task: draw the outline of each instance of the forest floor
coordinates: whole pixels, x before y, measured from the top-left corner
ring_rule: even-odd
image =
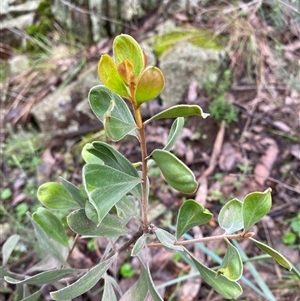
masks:
[[[267,5],[259,7],[247,6],[243,8],[237,4],[231,10],[214,6],[196,7],[188,14],[183,11],[165,14],[179,25],[203,27],[228,37],[225,47],[227,58],[226,70],[230,70],[230,83],[222,93],[225,103],[233,104],[235,115],[230,123],[222,122],[218,116],[222,108],[204,120],[195,117],[187,119],[184,131],[176,145],[176,154],[193,170],[199,183],[199,189],[193,197],[216,216],[207,226],[195,229],[193,235],[217,235],[221,233],[217,223],[217,215],[222,205],[234,198],[242,200],[249,192],[272,189],[272,207],[269,213],[255,228],[256,235],[288,258],[299,271],[300,216],[300,22],[291,22],[288,7],[279,12]],[[38,186],[47,181],[57,181],[60,176],[80,184],[83,162],[80,155],[84,143],[99,139],[105,139],[103,131],[91,129],[70,138],[53,137],[49,140],[39,130],[30,113],[31,107],[64,81],[66,68],[85,57],[87,66],[96,64],[102,52],[110,52],[112,38],[87,48],[78,47],[72,57],[53,59],[57,69],[32,69],[4,79],[1,84],[2,90],[2,126],[1,133],[2,155],[1,224],[3,228],[0,241],[2,245],[12,233],[20,234],[22,239],[10,265],[12,272],[26,270],[36,262],[34,234],[26,212],[34,212],[39,205],[36,195]],[[151,193],[150,209],[156,223],[166,225],[175,219],[184,196],[169,189],[155,169],[150,173]],[[293,274],[280,268],[270,260],[262,260],[255,263],[255,267],[278,301],[300,301],[299,280]],[[224,300],[211,291],[210,287],[191,278],[178,288],[174,285],[161,290],[167,300],[195,301],[200,300]],[[175,260],[173,255],[163,250],[153,252],[153,269],[157,283],[164,283],[179,276],[187,267],[184,263]],[[182,103],[199,104],[205,112],[210,112],[211,104],[216,96],[213,92],[216,87],[199,90],[192,83]],[[171,126],[171,121],[158,121],[147,127],[148,150],[162,146]],[[76,267],[85,266],[98,260],[98,252],[90,247],[87,240],[82,240],[78,246]],[[139,39],[163,20],[161,15],[154,20],[151,15],[126,31]],[[136,140],[126,140],[118,145],[120,151],[134,162],[139,161],[138,146]],[[241,300],[267,300],[246,286]],[[260,254],[255,246],[247,240],[241,244],[249,257]],[[211,242],[207,246],[220,255],[225,250],[222,243]],[[136,276],[129,278],[124,277],[119,281],[122,288],[130,287]],[[249,267],[245,267],[244,275],[255,283]],[[98,300],[96,296],[89,295],[77,300]],[[6,47],[12,58],[18,51]],[[180,300],[174,295],[181,293]],[[210,262],[204,255],[203,261]],[[296,15],[300,20],[299,9]]]

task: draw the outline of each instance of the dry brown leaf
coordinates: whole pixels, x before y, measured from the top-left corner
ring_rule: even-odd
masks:
[[[290,152],[293,156],[299,160],[300,160],[300,145],[298,144],[294,144],[296,145],[292,145],[291,148]]]
[[[225,142],[223,145],[221,153],[219,159],[219,166],[221,170],[226,171],[231,171],[235,164],[235,149],[230,142]]]
[[[270,175],[272,167],[277,157],[279,150],[277,145],[274,141],[267,149],[265,153],[260,159],[254,170],[254,173],[255,181],[262,186],[263,186],[265,181]]]
[[[202,176],[199,180],[199,186],[198,190],[196,194],[195,200],[204,207],[206,206],[207,195],[208,189],[207,179],[206,177],[202,178]]]

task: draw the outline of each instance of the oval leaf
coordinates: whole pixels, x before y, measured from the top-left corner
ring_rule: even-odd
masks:
[[[213,215],[208,209],[206,209],[194,200],[186,200],[182,205],[179,211],[177,219],[176,230],[176,235],[177,239],[179,238],[185,233],[195,226],[201,225],[206,223],[212,219]]]
[[[263,243],[258,241],[253,238],[250,238],[257,246],[260,250],[269,255],[279,264],[287,269],[291,271],[292,270],[292,266],[290,262],[282,255],[280,253],[269,246]]]
[[[116,237],[128,234],[129,231],[118,219],[111,215],[106,215],[99,226],[88,218],[87,217],[84,209],[80,209],[80,210],[72,212],[71,214],[67,216],[67,222],[69,226],[72,230],[80,235],[93,236]]]
[[[231,281],[225,277],[226,276],[221,275],[218,277],[216,277],[217,275],[215,271],[205,266],[200,262],[186,249],[185,248],[185,252],[187,252],[193,261],[197,269],[201,275],[204,281],[208,283],[215,291],[226,299],[234,299],[241,295],[242,293],[242,288],[237,282]]]
[[[182,162],[175,156],[169,152],[164,150],[154,150],[151,155],[152,157],[159,167],[167,182],[175,189],[181,192],[189,194],[194,193],[198,187],[198,183],[196,182],[195,177],[191,170]]]
[[[181,133],[184,125],[184,119],[183,117],[180,117],[176,118],[172,125],[171,129],[169,134],[167,143],[163,149],[167,151],[170,151],[174,145]]]
[[[91,289],[103,276],[115,260],[115,255],[105,261],[101,262],[88,271],[85,275],[75,282],[68,286],[57,291],[49,293],[54,300],[69,300],[77,297],[81,295]]]
[[[129,35],[125,34],[122,34],[117,36],[114,40],[113,45],[113,51],[114,57],[116,64],[117,65],[124,61],[129,60],[132,64],[135,77],[138,78],[142,72],[145,66],[144,55],[142,50],[140,46],[134,38]]]
[[[244,228],[244,223],[242,211],[242,202],[237,199],[232,199],[223,206],[219,213],[218,220],[219,226],[225,230],[227,234],[231,234]]]
[[[226,254],[220,266],[217,271],[217,276],[222,275],[223,275],[227,278],[232,281],[236,281],[240,279],[242,275],[243,271],[243,263],[240,255],[238,250],[230,243],[228,239],[225,239],[225,240],[227,244],[227,249]]]
[[[151,100],[158,96],[162,91],[164,87],[165,83],[165,80],[163,74],[159,68],[150,66],[146,68],[141,75],[141,76],[138,81],[135,92],[135,99],[138,104]]]
[[[62,185],[58,183],[54,182],[47,182],[49,183],[42,184],[39,188],[37,194],[37,196],[40,202],[46,207],[50,209],[56,209],[60,210],[67,209],[72,209],[77,208],[79,207],[77,203],[73,199],[66,188]]]
[[[84,159],[85,163],[92,164],[104,164],[102,160],[96,156],[91,153],[88,149],[92,148],[92,144],[90,143],[86,143],[88,144],[85,144],[82,150],[81,154],[83,159]]]
[[[145,122],[146,125],[152,121],[160,119],[171,118],[183,117],[194,116],[194,115],[199,116],[205,118],[210,115],[208,114],[203,112],[201,107],[197,105],[176,105],[161,112],[155,115],[146,121]]]
[[[117,70],[117,66],[116,65],[110,56],[106,54],[105,54],[101,56],[98,66],[98,74],[101,81],[105,86],[115,93],[116,93],[124,97],[128,97],[129,95],[127,88]]]
[[[155,233],[158,239],[168,250],[175,251],[182,251],[183,249],[183,247],[178,245],[175,245],[176,240],[175,236],[170,233],[169,232],[159,228],[158,227],[155,231]]]
[[[41,227],[48,236],[50,238],[61,244],[66,247],[68,247],[68,238],[65,232],[62,222],[52,213],[48,210],[42,207],[37,208],[37,212],[33,213],[32,217],[35,222]]]
[[[242,210],[243,208],[244,230],[245,231],[246,231],[252,226],[256,223],[264,216],[268,213],[271,207],[272,203],[271,192],[271,187],[264,192],[254,192],[247,195],[244,200],[243,203]]]

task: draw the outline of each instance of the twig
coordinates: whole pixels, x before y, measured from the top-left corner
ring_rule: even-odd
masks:
[[[68,262],[68,259],[69,261],[71,255],[73,251],[80,236],[79,234],[76,234],[73,244],[71,248],[68,253],[68,255],[66,259],[66,262]]]

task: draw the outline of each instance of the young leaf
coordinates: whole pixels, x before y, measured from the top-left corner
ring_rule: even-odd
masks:
[[[183,247],[178,245],[178,246],[174,244],[176,241],[176,237],[169,233],[169,232],[159,228],[158,227],[155,231],[155,233],[158,239],[168,250],[175,251],[182,251],[183,249]]]
[[[165,82],[163,74],[159,68],[150,66],[146,68],[141,75],[138,81],[135,92],[135,99],[138,104],[151,100],[158,96],[162,91],[164,87]]]
[[[117,65],[127,59],[132,63],[134,70],[134,74],[136,78],[138,78],[143,70],[145,66],[144,55],[142,50],[140,46],[136,41],[135,39],[130,36],[126,34],[122,34],[117,36],[114,40],[113,45],[113,52],[116,65]]]
[[[253,238],[250,238],[257,246],[260,250],[269,255],[275,260],[276,260],[276,262],[290,271],[292,270],[292,266],[290,262],[282,255],[280,253],[269,246],[263,243],[258,241]]]
[[[114,93],[104,86],[102,84],[97,86],[93,87],[90,91],[88,96],[91,108],[94,113],[101,122],[104,123],[104,120],[107,115],[107,111],[111,111],[110,113],[111,117],[113,117],[123,121],[124,123],[132,125],[132,128],[136,127],[136,124],[131,112],[125,101],[118,95]],[[137,130],[131,130],[126,134],[132,135],[138,137]],[[113,101],[113,108],[112,110],[111,103]]]
[[[183,117],[180,117],[176,118],[172,125],[171,129],[169,134],[167,143],[163,149],[163,150],[170,151],[174,145],[181,133],[184,125],[184,119]]]
[[[92,164],[104,164],[104,162],[96,156],[89,152],[88,149],[93,147],[91,143],[86,143],[88,144],[85,144],[82,150],[81,154],[83,159],[84,159],[85,163]]]
[[[234,299],[241,295],[242,293],[242,288],[237,282],[231,281],[225,277],[226,276],[220,275],[218,278],[215,271],[207,267],[200,262],[186,249],[185,248],[185,252],[187,252],[191,258],[202,277],[204,281],[208,283],[218,294],[222,296],[226,299]]]
[[[67,209],[75,209],[79,207],[77,203],[73,199],[67,189],[62,185],[58,183],[54,182],[49,182],[41,185],[38,190],[37,195],[38,198],[41,203],[46,207],[50,209],[56,209],[60,210]]]
[[[129,231],[127,227],[122,224],[117,218],[109,214],[105,216],[100,225],[98,225],[92,221],[87,217],[84,209],[82,209],[73,212],[67,216],[67,222],[70,228],[75,232],[81,235],[92,236],[116,237],[128,234]]]
[[[160,119],[169,118],[185,117],[197,115],[195,116],[201,116],[205,118],[210,115],[208,114],[203,112],[201,107],[197,105],[176,105],[161,112],[155,115],[143,123],[147,124],[151,122],[152,121]]]
[[[116,93],[124,97],[128,97],[129,93],[125,84],[123,80],[118,72],[117,67],[115,63],[109,55],[105,54],[101,56],[98,66],[98,74],[100,79],[105,86],[115,93]]]
[[[177,240],[179,238],[185,233],[195,226],[204,224],[211,220],[213,216],[213,214],[207,209],[206,209],[194,200],[186,200],[182,205],[179,211],[177,219],[176,228],[176,236]]]
[[[133,189],[137,185],[141,182],[140,178],[134,177],[115,169],[108,166],[103,165],[91,164],[86,164],[83,169],[83,182],[85,189],[88,194],[89,198],[89,202],[93,205],[97,212],[98,218],[98,224],[100,224],[104,218],[112,208],[122,197]]]
[[[8,283],[15,284],[25,284],[38,285],[45,284],[57,281],[67,276],[68,275],[83,272],[83,270],[75,269],[55,269],[57,270],[52,270],[43,272],[30,277],[26,277],[25,279],[21,280],[14,279],[10,277],[5,277],[5,279]]]
[[[87,149],[87,151],[88,151],[99,158],[105,162],[105,165],[109,166],[125,173],[134,177],[139,177],[137,170],[133,166],[131,162],[119,152],[111,146],[109,144],[102,142],[98,141],[100,142],[93,142],[92,147]],[[132,193],[138,197],[141,197],[141,185],[139,185],[133,189]]]
[[[151,156],[159,167],[167,182],[175,189],[181,192],[189,194],[194,193],[198,187],[198,183],[196,182],[195,177],[191,170],[182,162],[178,158],[168,151],[155,149],[152,153]]]
[[[3,267],[6,265],[9,258],[17,244],[18,244],[20,237],[19,235],[13,234],[5,241],[2,247],[2,265]]]
[[[271,207],[272,201],[271,194],[271,190],[270,188],[263,192],[253,192],[247,195],[244,200],[242,208],[243,210],[244,227],[244,231],[246,231],[252,226],[256,223],[264,216],[268,213]]]
[[[232,281],[236,281],[240,279],[242,275],[243,271],[243,263],[240,255],[237,249],[230,243],[228,239],[226,239],[227,247],[226,255],[225,256],[222,262],[222,263],[218,269],[216,274],[217,276],[222,275],[223,275],[227,278]]]
[[[51,293],[50,294],[53,300],[69,300],[77,297],[81,295],[91,289],[103,276],[114,261],[116,256],[114,256],[104,261],[101,262],[88,271],[85,275],[75,282],[70,285],[59,290]]]
[[[142,251],[146,244],[146,242],[149,237],[149,235],[145,234],[143,234],[143,235],[139,237],[137,241],[135,243],[132,249],[131,254],[132,257],[137,256],[138,256],[141,251]]]
[[[87,202],[88,198],[85,199],[82,195],[82,194],[79,188],[65,179],[61,177],[60,178],[60,179],[62,183],[65,188],[69,193],[73,199],[73,200],[77,202],[80,207],[83,208],[85,207],[85,203]]]
[[[29,214],[27,214],[34,228],[36,236],[41,247],[50,255],[55,259],[65,266],[69,266],[68,265],[64,257],[66,254],[67,248],[60,244],[59,244],[48,237],[48,236],[40,226],[39,224],[35,222]]]
[[[147,275],[146,271],[142,266],[141,270],[140,275],[136,283],[130,287],[131,288],[127,291],[125,293],[120,300],[121,301],[132,301],[134,300],[139,301],[145,301],[148,294],[148,290]]]
[[[243,229],[244,225],[242,206],[242,202],[241,202],[237,199],[232,199],[224,205],[221,209],[219,213],[218,220],[219,226],[225,230],[227,234],[231,234],[240,230]]]
[[[66,234],[62,223],[53,213],[46,209],[42,207],[39,207],[35,213],[33,213],[32,217],[35,222],[40,226],[50,239],[52,239],[57,242],[68,248],[68,238]]]

